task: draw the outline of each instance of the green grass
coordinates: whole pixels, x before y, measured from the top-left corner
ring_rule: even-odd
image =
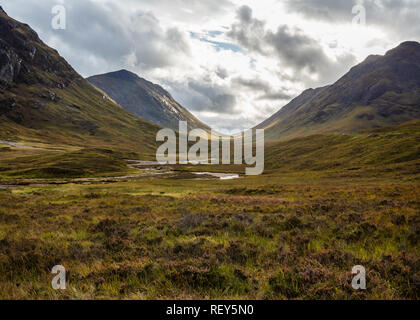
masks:
[[[88,148],[111,149],[127,152],[137,152],[148,158],[153,157],[157,145],[155,141],[156,133],[160,127],[136,117],[125,110],[110,100],[103,100],[101,93],[84,80],[76,80],[64,89],[48,88],[48,90],[55,93],[59,98],[55,102],[40,98],[38,85],[29,86],[25,84],[20,84],[5,92],[0,91],[0,101],[6,100],[12,96],[17,100],[16,104],[11,111],[0,112],[0,140],[6,140],[16,142],[23,142],[29,145],[42,144],[53,147],[58,146],[77,148]],[[33,107],[40,101],[45,105],[40,108]]]
[[[0,184],[16,184],[0,192],[0,299],[307,299],[419,299],[419,191],[418,123],[412,122],[402,126],[367,132],[356,135],[324,135],[267,145],[266,174],[234,180],[201,179],[189,171],[243,172],[243,166],[174,166],[175,173],[158,176],[141,176],[119,180],[111,177],[138,172],[126,166],[125,158],[141,158],[142,154],[101,148],[62,147],[67,152],[57,152],[47,148],[29,150],[16,148],[3,152],[0,161]],[[69,288],[63,292],[51,289],[51,267],[62,263],[69,272]],[[367,291],[354,291],[351,286],[351,267],[361,264],[367,269]],[[110,179],[77,180],[73,177],[106,177]]]
[[[83,149],[78,151],[63,153],[55,153],[45,154],[41,156],[37,155],[20,157],[12,159],[8,159],[0,160],[0,176],[7,178],[72,178],[102,176],[111,176],[130,172],[126,162],[122,160],[124,158],[124,154],[104,149]]]
[[[265,161],[267,170],[274,169],[290,172],[303,171],[339,171],[344,172],[349,171],[365,173],[371,168],[382,172],[385,167],[401,172],[404,171],[402,163],[406,163],[412,168],[410,173],[419,169],[417,162],[420,158],[420,121],[414,121],[395,127],[368,131],[355,135],[329,134],[305,137],[283,142],[271,142],[267,145]]]
[[[418,299],[419,223],[418,183],[392,181],[336,178],[329,181],[301,180],[297,183],[285,176],[270,175],[263,177],[249,177],[233,181],[150,178],[145,177],[130,181],[109,184],[24,186],[0,191],[0,200],[4,204],[0,210],[0,297],[5,298],[30,299],[34,298],[145,299],[177,298],[244,299]],[[70,271],[69,290],[56,292],[50,288],[50,270],[54,264],[64,264]],[[357,264],[365,265],[368,273],[368,290],[359,293],[351,289],[351,267]],[[176,190],[178,197],[167,196]],[[147,195],[152,189],[155,195]]]

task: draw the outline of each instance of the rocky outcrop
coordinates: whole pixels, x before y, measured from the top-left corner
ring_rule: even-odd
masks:
[[[36,32],[31,29],[28,25],[18,22],[7,15],[0,6],[0,87],[5,88],[12,82],[24,82],[30,84],[42,83],[54,87],[62,88],[66,86],[73,80],[81,78],[63,58],[59,56],[56,51],[48,47],[41,41]],[[48,81],[41,73],[44,72],[58,76],[56,82],[49,77]]]
[[[5,87],[11,82],[12,82],[17,78],[19,74],[21,69],[22,59],[12,50],[7,45],[4,41],[0,41],[0,86]]]

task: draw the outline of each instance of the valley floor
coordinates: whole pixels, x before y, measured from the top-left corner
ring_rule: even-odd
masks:
[[[191,177],[188,172],[180,172],[176,175],[147,176],[117,181],[95,181],[57,185],[46,184],[5,186],[0,188],[0,298],[7,299],[229,299],[420,299],[419,249],[420,209],[420,186],[417,180],[393,178],[298,177],[270,174],[257,177],[242,177],[236,180],[198,179]],[[51,270],[54,265],[64,265],[68,273],[68,286],[66,290],[51,289]],[[353,290],[351,268],[356,265],[365,266],[367,275],[367,289],[362,291]]]

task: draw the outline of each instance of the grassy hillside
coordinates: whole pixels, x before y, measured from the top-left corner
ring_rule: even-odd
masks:
[[[332,134],[316,135],[277,142],[269,142],[266,147],[266,153],[265,160],[267,172],[275,171],[288,172],[313,171],[337,171],[342,173],[352,171],[354,174],[371,170],[371,174],[382,175],[384,170],[402,171],[411,169],[413,173],[420,173],[420,121],[416,120],[398,126],[381,128],[352,135],[338,134]]]
[[[0,40],[1,48],[0,53],[3,66],[0,76],[0,140],[19,142],[25,141],[32,144],[36,143],[97,148],[109,148],[126,151],[135,151],[147,154],[154,154],[155,142],[155,134],[159,127],[144,120],[137,118],[109,99],[104,99],[103,94],[78,75],[66,61],[53,49],[44,44],[30,27],[11,18],[2,10],[0,10]]]
[[[72,83],[64,89],[48,89],[48,94],[52,94],[56,97],[54,101],[49,101],[38,97],[43,93],[37,85],[30,86],[22,84],[0,94],[0,99],[7,100],[12,96],[16,102],[12,110],[5,112],[0,118],[2,124],[0,128],[0,139],[11,141],[25,141],[29,143],[47,143],[55,145],[62,145],[88,147],[105,147],[129,151],[140,151],[152,154],[156,145],[154,141],[159,127],[136,117],[109,100],[104,100],[102,94],[83,80]]]
[[[405,42],[382,56],[369,56],[365,61],[354,67],[345,75],[332,85],[314,90],[307,90],[267,120],[256,127],[266,129],[266,139],[276,139],[289,140],[293,138],[316,134],[333,133],[356,133],[362,130],[397,125],[411,120],[420,119],[420,44],[416,42]]]

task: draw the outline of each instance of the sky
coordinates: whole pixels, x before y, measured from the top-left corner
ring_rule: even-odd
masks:
[[[42,40],[55,49],[84,77],[125,69],[129,70],[146,79],[161,85],[171,93],[174,98],[201,120],[222,133],[232,133],[255,126],[273,114],[304,90],[334,83],[354,65],[361,62],[370,54],[382,54],[406,40],[420,41],[420,0],[207,0],[1,0],[0,4],[11,17],[28,24],[37,32]],[[65,29],[54,29],[51,22],[54,16],[51,9],[59,4],[65,8],[66,22]]]

